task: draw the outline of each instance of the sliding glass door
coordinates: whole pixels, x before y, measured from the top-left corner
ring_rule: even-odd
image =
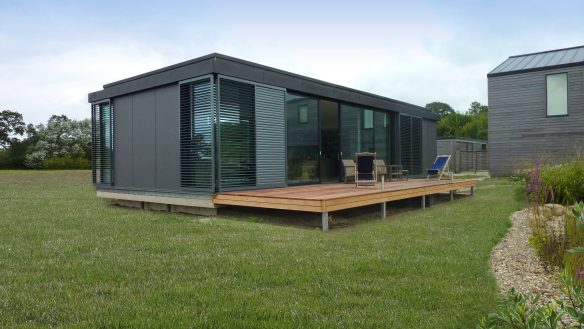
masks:
[[[318,100],[306,96],[289,93],[287,95],[287,155],[288,185],[298,184],[319,183],[318,170],[318,163],[320,150],[319,139],[319,123]]]

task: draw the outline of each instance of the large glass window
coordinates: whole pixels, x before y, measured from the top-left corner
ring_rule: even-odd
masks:
[[[552,116],[567,115],[568,100],[567,81],[567,73],[557,74],[547,75],[547,115]]]
[[[356,153],[363,152],[373,152],[377,153],[377,158],[385,160],[387,164],[391,164],[391,140],[390,113],[368,109],[342,104],[341,107],[341,150],[343,159],[353,159]]]
[[[287,150],[288,184],[313,183],[318,182],[317,167],[319,156],[319,133],[318,110],[318,100],[304,96],[291,93],[287,93]]]
[[[113,138],[113,117],[110,104],[109,102],[102,102],[97,104],[92,104],[92,178],[94,184],[112,184],[112,164]]]

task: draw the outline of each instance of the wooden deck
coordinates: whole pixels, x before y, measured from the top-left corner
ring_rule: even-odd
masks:
[[[218,193],[213,198],[213,204],[218,205],[229,205],[314,212],[323,213],[323,229],[326,230],[328,225],[328,212],[380,203],[385,214],[385,202],[425,196],[443,192],[453,192],[459,189],[472,188],[476,185],[477,180],[441,180],[410,179],[406,181],[392,182],[385,182],[383,191],[380,182],[374,187],[364,187],[356,188],[354,184],[319,184],[279,188]],[[423,198],[422,206],[426,200]]]

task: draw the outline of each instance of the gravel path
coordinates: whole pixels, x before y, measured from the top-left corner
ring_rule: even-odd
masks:
[[[517,291],[524,292],[528,292],[541,294],[543,300],[548,300],[552,297],[557,297],[561,296],[560,285],[556,274],[552,271],[546,269],[542,264],[532,247],[528,245],[528,240],[531,233],[529,226],[529,210],[525,209],[512,214],[510,218],[512,222],[512,226],[505,236],[493,250],[491,256],[491,267],[501,292],[505,293],[514,287]]]

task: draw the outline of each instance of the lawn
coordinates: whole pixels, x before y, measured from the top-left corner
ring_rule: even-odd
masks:
[[[430,208],[399,213],[384,219],[373,219],[324,234],[318,230],[240,220],[225,217],[207,218],[178,214],[144,211],[111,206],[104,200],[98,199],[90,182],[90,173],[83,171],[36,172],[28,171],[0,171],[0,327],[125,327],[294,328],[474,328],[479,317],[491,311],[496,301],[497,289],[488,264],[489,252],[510,226],[508,215],[522,206],[513,196],[514,185],[504,180],[488,179],[480,183],[474,196],[436,205]]]

